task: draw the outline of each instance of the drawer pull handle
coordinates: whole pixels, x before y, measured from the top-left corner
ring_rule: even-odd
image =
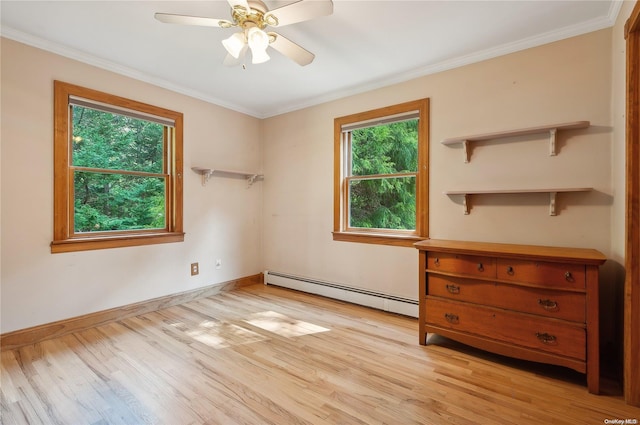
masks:
[[[538,299],[538,304],[543,308],[548,311],[554,311],[558,309],[558,303],[549,299],[542,300],[544,299]]]
[[[439,259],[440,258],[436,257],[434,259],[434,264],[437,266],[439,266]]]
[[[484,268],[482,263],[478,263],[477,268],[477,270],[481,272],[484,271]]]
[[[447,291],[452,294],[459,294],[460,292],[460,288],[459,286],[447,284],[446,287]]]
[[[454,324],[455,324],[459,323],[459,319],[458,315],[453,314],[449,313],[445,313],[444,316],[447,322]]]
[[[546,333],[542,333],[536,332],[536,337],[543,343],[549,345],[555,345],[556,343],[556,336]]]
[[[512,275],[514,274],[514,270],[512,266],[507,266],[507,270],[506,271],[508,275]]]
[[[567,281],[571,281],[573,280],[573,276],[572,276],[571,272],[567,271],[568,272],[565,272],[564,276]]]

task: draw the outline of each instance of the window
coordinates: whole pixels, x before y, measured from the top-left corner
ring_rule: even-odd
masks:
[[[50,246],[53,253],[183,241],[182,208],[182,114],[157,107],[62,82],[54,81],[54,238]]]
[[[334,240],[407,246],[411,246],[415,241],[428,237],[428,126],[429,100],[423,99],[334,119]]]

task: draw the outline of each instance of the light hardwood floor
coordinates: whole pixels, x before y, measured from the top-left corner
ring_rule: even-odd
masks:
[[[603,424],[608,419],[640,419],[640,409],[626,405],[620,395],[592,395],[587,392],[583,376],[563,368],[539,365],[495,356],[434,336],[429,346],[418,345],[417,320],[284,289],[254,285],[2,353],[1,386],[2,424],[225,424],[531,424]]]

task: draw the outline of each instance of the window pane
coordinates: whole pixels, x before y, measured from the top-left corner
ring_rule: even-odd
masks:
[[[355,130],[351,131],[352,167],[352,175],[356,176],[408,172],[416,172],[418,159],[418,119],[403,121]]]
[[[164,178],[138,176],[132,175],[110,174],[76,171],[74,175],[75,195],[74,229],[75,233],[101,231],[147,229],[161,229],[166,227],[165,212],[165,183]]]
[[[163,173],[163,166],[164,126],[153,122],[117,114],[100,111],[85,107],[73,105],[72,110],[72,127],[73,165],[83,167]]]
[[[414,175],[407,177],[374,179],[350,180],[349,185],[349,227],[372,228],[404,230],[414,230],[416,223],[416,179]]]

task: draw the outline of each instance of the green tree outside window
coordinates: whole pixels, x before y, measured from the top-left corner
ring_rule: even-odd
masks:
[[[82,106],[72,105],[72,159],[74,186],[74,232],[99,232],[119,230],[162,229],[166,227],[165,202],[164,126],[158,123],[118,114],[106,112]]]
[[[416,229],[416,175],[418,163],[418,119],[413,119],[358,129],[350,131],[351,145],[351,176],[348,180],[349,202],[349,226],[357,228],[412,230]]]

